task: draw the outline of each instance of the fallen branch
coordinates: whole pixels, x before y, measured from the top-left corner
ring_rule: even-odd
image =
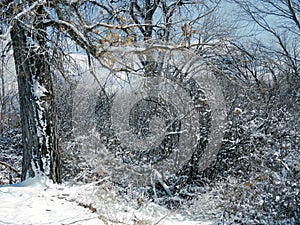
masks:
[[[12,171],[15,172],[19,177],[20,175],[20,174],[18,170],[9,164],[2,161],[0,161],[0,164],[3,165],[8,168]]]
[[[166,192],[169,196],[173,196],[171,190],[170,190],[168,185],[163,181],[163,177],[162,176],[158,171],[154,169],[154,172],[158,179],[158,180],[162,186],[165,190]]]

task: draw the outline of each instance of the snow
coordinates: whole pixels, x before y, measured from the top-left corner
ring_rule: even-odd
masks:
[[[48,93],[47,89],[40,84],[36,76],[33,76],[32,79],[33,84],[32,85],[32,90],[35,101],[36,109],[37,112],[35,116],[35,124],[40,124],[36,127],[37,131],[37,137],[38,135],[40,145],[43,145],[44,139],[45,138],[46,149],[49,149],[49,141],[50,137],[46,134],[47,125],[48,121],[47,120],[44,116],[43,114],[45,113],[48,103],[42,98],[48,95]],[[46,155],[42,157],[43,166],[43,170],[46,175],[50,175],[50,155],[48,152]],[[39,166],[38,165],[32,162],[32,169],[34,170],[34,174],[38,174],[41,169],[37,167]],[[37,158],[36,154],[33,151],[33,158]]]
[[[202,224],[207,225],[215,223],[204,221],[193,221],[178,213],[152,203],[148,203],[141,206],[138,206],[129,200],[117,197],[113,190],[103,180],[100,182],[82,185],[60,184],[54,184],[43,176],[33,178],[29,178],[25,181],[20,183],[10,185],[0,186],[0,197],[1,201],[0,208],[0,224],[6,225],[37,224],[41,225],[44,224],[80,224],[84,225],[93,224],[101,225],[116,224],[144,224],[173,225],[191,225]]]

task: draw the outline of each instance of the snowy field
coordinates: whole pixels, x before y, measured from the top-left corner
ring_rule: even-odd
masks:
[[[167,225],[192,225],[196,224],[209,225],[218,223],[212,220],[198,220],[191,219],[179,212],[169,210],[153,203],[148,203],[140,204],[127,199],[117,197],[114,191],[104,181],[80,186],[74,186],[66,184],[58,185],[51,182],[42,177],[31,178],[23,182],[11,185],[0,186],[0,224],[7,225],[27,225],[31,224],[35,225],[50,224],[59,224],[63,225],[74,224],[80,224],[84,225],[91,224],[103,225],[118,224],[139,224],[144,225],[148,224]]]

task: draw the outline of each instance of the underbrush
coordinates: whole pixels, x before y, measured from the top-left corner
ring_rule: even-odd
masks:
[[[116,194],[124,199],[136,201],[136,207],[141,207],[145,203],[154,203],[184,213],[188,216],[201,220],[208,218],[221,224],[300,224],[300,161],[299,157],[300,153],[299,145],[300,141],[300,119],[299,115],[300,105],[298,97],[282,97],[271,93],[249,92],[238,90],[239,96],[234,96],[230,93],[226,93],[228,104],[228,121],[223,142],[215,162],[204,171],[194,171],[194,176],[182,175],[178,176],[174,175],[141,187],[114,182],[109,176],[114,172],[112,167],[109,172],[100,165],[109,164],[109,160],[105,160],[105,153],[99,154],[104,148],[96,132],[92,130],[84,135],[67,139],[62,143],[63,155],[63,173],[65,181],[76,183],[90,183],[105,179],[116,192]],[[0,165],[0,184],[16,183],[20,181],[22,150],[20,129],[7,129],[2,132],[0,139],[0,160],[10,165],[15,171],[4,165]]]

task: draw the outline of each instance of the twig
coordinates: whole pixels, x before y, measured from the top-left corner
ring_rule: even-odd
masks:
[[[174,211],[172,212],[171,212],[167,214],[161,218],[156,222],[152,225],[157,225],[167,218],[169,216],[174,213],[176,212]]]
[[[86,221],[98,218],[99,220],[98,216],[94,217],[88,218],[76,220],[72,222],[68,223],[62,223],[62,225],[67,225],[74,224],[79,222]]]

